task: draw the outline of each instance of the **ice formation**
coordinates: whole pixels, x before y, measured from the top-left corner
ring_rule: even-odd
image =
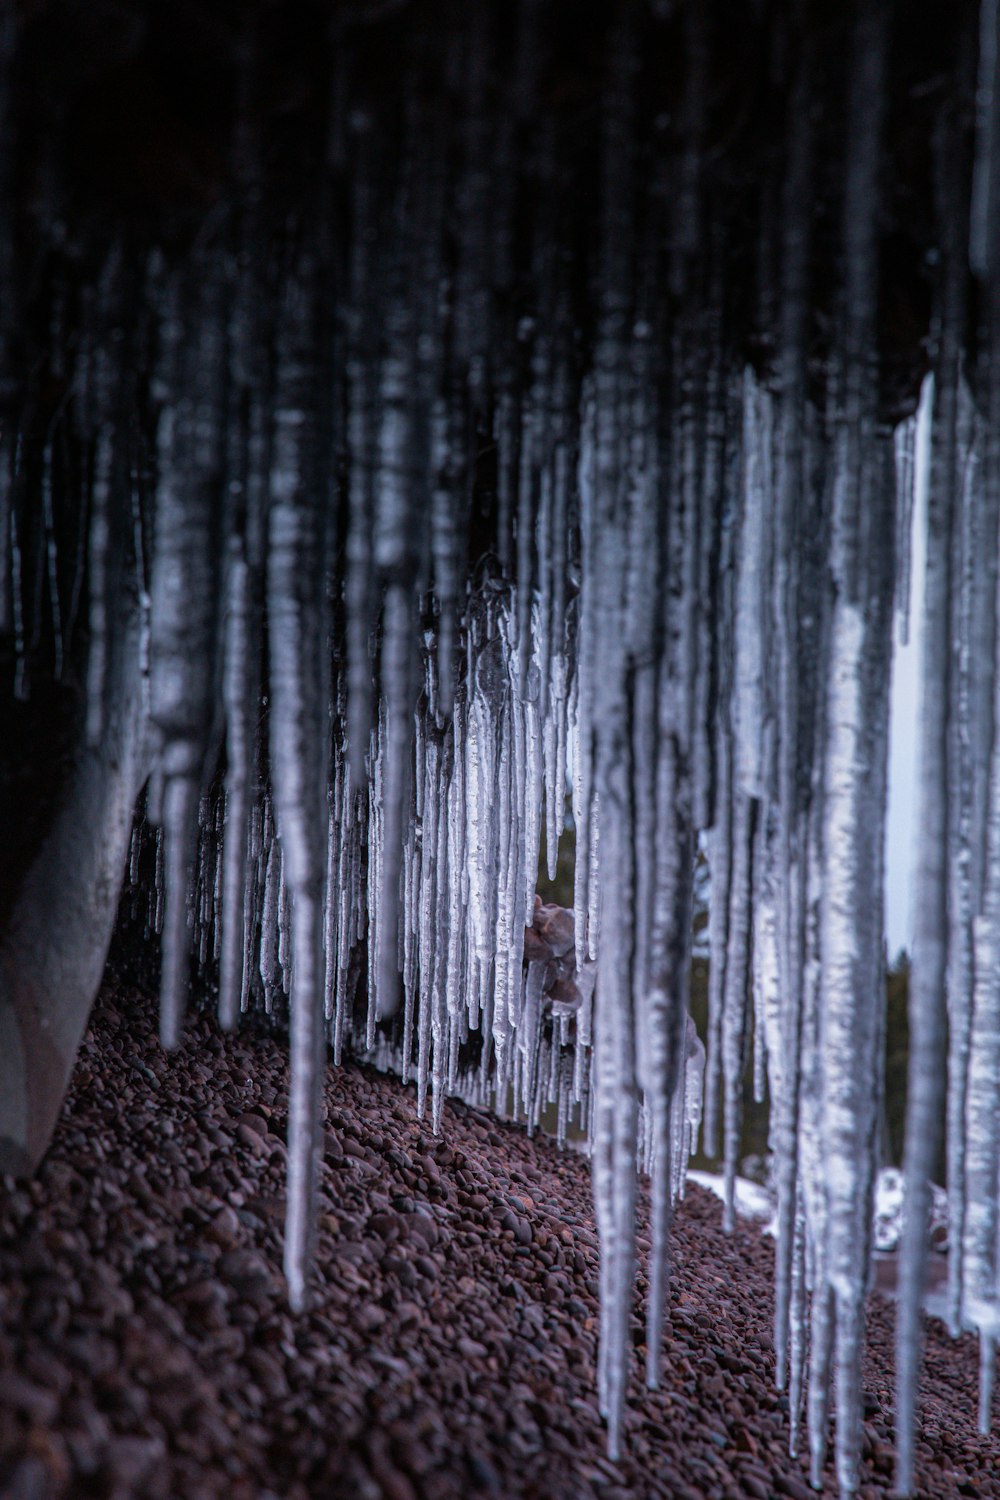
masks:
[[[293,1306],[307,1297],[324,1049],[362,1048],[417,1080],[417,1108],[438,1128],[448,1092],[579,1122],[589,1131],[602,1258],[599,1393],[612,1455],[620,1449],[630,1349],[637,1172],[653,1179],[646,1379],[659,1381],[671,1211],[702,1116],[700,1044],[686,1015],[696,854],[703,835],[713,879],[704,1136],[725,1152],[727,1218],[733,1218],[742,1080],[752,1050],[756,1089],[769,1092],[778,1191],[775,1344],[796,1446],[803,1405],[815,1483],[825,1463],[831,1384],[840,1492],[855,1490],[884,1024],[882,868],[893,609],[907,619],[915,424],[886,394],[885,150],[893,112],[911,92],[932,181],[919,286],[931,289],[931,417],[919,858],[899,1336],[899,1485],[912,1489],[920,1297],[938,1117],[947,1113],[953,1323],[981,1329],[984,1420],[1000,1323],[1000,754],[996,608],[1000,441],[1000,110],[996,0],[959,8],[931,88],[892,73],[897,6],[862,0],[837,24],[832,66],[811,7],[748,7],[723,39],[710,5],[609,5],[593,55],[574,52],[559,8],[525,0],[497,15],[473,4],[436,29],[417,7],[337,6],[319,53],[329,71],[305,104],[310,151],[284,153],[263,134],[266,38],[237,46],[227,195],[191,235],[85,234],[75,261],[65,247],[74,209],[43,140],[30,221],[45,254],[34,269],[0,216],[0,624],[10,701],[80,685],[79,743],[100,750],[128,698],[144,712],[146,753],[122,911],[162,941],[162,1038],[176,1046],[194,970],[217,982],[222,1025],[253,1005],[289,1004],[291,1063],[286,1269]],[[552,875],[568,800],[576,836],[572,913],[535,909],[540,850]],[[743,94],[724,58],[748,51],[768,78],[771,158],[753,157],[761,100]],[[0,22],[0,120],[14,117],[16,23]],[[919,327],[907,346],[910,411],[920,382]],[[24,283],[34,324],[7,290]]]

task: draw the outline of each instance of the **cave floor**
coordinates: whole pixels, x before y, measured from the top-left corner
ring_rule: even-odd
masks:
[[[298,1318],[289,1313],[281,1269],[287,1067],[276,1040],[251,1028],[226,1038],[208,1016],[192,1016],[182,1049],[170,1057],[158,1049],[154,1005],[141,994],[109,987],[97,1003],[56,1138],[37,1180],[25,1186],[0,1179],[0,1495],[6,1500],[209,1500],[327,1500],[450,1500],[478,1496],[548,1500],[809,1495],[802,1461],[787,1457],[786,1402],[772,1390],[771,1243],[751,1224],[724,1236],[716,1200],[692,1186],[675,1225],[663,1388],[652,1394],[641,1385],[643,1276],[639,1274],[626,1452],[610,1464],[596,1407],[597,1247],[586,1158],[458,1104],[448,1106],[442,1139],[415,1119],[415,1090],[359,1067],[328,1070],[317,1275],[311,1309]],[[976,1349],[970,1336],[953,1343],[935,1320],[929,1321],[918,1481],[920,1495],[1000,1495],[1000,1442],[975,1435]],[[871,1300],[862,1497],[891,1489],[892,1305]]]

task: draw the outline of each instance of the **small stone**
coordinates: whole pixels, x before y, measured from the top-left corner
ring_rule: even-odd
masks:
[[[474,1483],[480,1488],[498,1495],[502,1489],[502,1483],[494,1468],[485,1457],[475,1454],[470,1454],[468,1462]]]
[[[52,1493],[52,1475],[47,1465],[38,1456],[30,1455],[18,1462],[7,1479],[3,1492],[5,1500],[50,1500]]]
[[[391,1244],[400,1239],[405,1229],[405,1223],[398,1214],[388,1212],[372,1214],[368,1221],[368,1228],[370,1232],[377,1236],[386,1244]]]
[[[414,1264],[416,1269],[421,1275],[430,1280],[437,1280],[440,1274],[440,1267],[434,1259],[427,1255],[420,1254],[415,1257]]]
[[[54,1393],[35,1384],[12,1369],[0,1371],[0,1410],[6,1409],[19,1411],[31,1421],[43,1427],[50,1426],[55,1420],[59,1405],[58,1397]]]
[[[575,982],[571,979],[564,977],[559,977],[554,982],[548,992],[554,1008],[558,1007],[557,1014],[572,1014],[580,1007],[582,1000],[581,994]]]
[[[408,1217],[406,1221],[411,1238],[422,1240],[427,1249],[432,1250],[436,1247],[439,1239],[439,1231],[436,1221],[428,1214],[418,1212]]]
[[[535,962],[545,962],[551,958],[551,950],[540,933],[533,928],[526,928],[524,936],[524,962],[529,964]]]
[[[532,1242],[534,1237],[532,1227],[529,1221],[525,1218],[517,1218],[514,1232],[517,1243],[522,1246],[529,1246]]]
[[[112,1439],[105,1453],[105,1465],[112,1473],[118,1485],[135,1488],[155,1465],[162,1463],[165,1452],[165,1444],[161,1438],[143,1438],[131,1436],[120,1436]]]
[[[221,1276],[231,1283],[237,1291],[244,1294],[252,1288],[259,1288],[272,1280],[272,1273],[263,1258],[253,1250],[236,1249],[227,1252],[220,1258],[218,1270]]]
[[[387,1315],[384,1309],[375,1304],[370,1304],[361,1308],[357,1316],[357,1322],[360,1329],[367,1334],[375,1333],[385,1323]]]
[[[775,1487],[779,1493],[790,1497],[790,1500],[815,1500],[815,1493],[805,1482],[794,1475],[788,1474],[775,1474],[774,1479]]]
[[[246,1124],[242,1123],[236,1127],[236,1140],[255,1154],[264,1154],[268,1149],[266,1144],[265,1137]]]
[[[553,904],[542,906],[535,914],[534,927],[541,935],[554,955],[559,958],[570,952],[574,947],[575,933],[574,913],[566,908]]]

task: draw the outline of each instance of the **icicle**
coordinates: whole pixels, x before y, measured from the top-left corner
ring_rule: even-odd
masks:
[[[545,726],[540,722],[543,713],[542,684],[543,676],[539,642],[541,611],[536,604],[532,614],[532,652],[527,681],[527,699],[523,706],[523,778],[520,783],[522,812],[520,823],[523,835],[523,848],[520,853],[521,883],[521,904],[524,925],[530,924],[539,863],[542,816],[543,787],[545,800],[547,864],[555,864],[555,858],[549,859],[549,845],[554,836],[557,856],[559,832],[553,832],[553,821],[549,816],[549,797],[561,803],[562,767],[554,782],[550,782],[545,757],[551,711],[545,714]]]
[[[334,1061],[339,1065],[339,1049],[337,1044],[335,1027],[329,1029],[329,1023],[334,1020],[338,962],[338,933],[340,929],[342,907],[345,891],[342,877],[341,840],[344,822],[343,805],[343,763],[337,759],[335,750],[335,766],[333,774],[333,785],[327,793],[328,809],[326,852],[324,945],[324,1016],[334,1048]]]
[[[899,424],[894,435],[896,486],[897,588],[896,606],[899,625],[898,639],[901,646],[909,645],[910,638],[911,565],[914,493],[916,478],[916,450],[917,418],[914,416]]]
[[[605,785],[609,813],[606,838],[608,866],[620,877],[609,883],[595,1034],[595,1115],[592,1139],[595,1205],[601,1244],[601,1337],[598,1379],[601,1409],[608,1422],[608,1452],[613,1461],[619,1454],[627,1377],[628,1333],[634,1260],[633,1231],[637,1113],[632,1007],[626,946],[631,894],[623,877],[629,865],[624,846],[629,825],[623,769],[619,761],[618,778],[610,769]]]
[[[796,1205],[791,1249],[788,1306],[789,1349],[788,1353],[789,1429],[789,1455],[794,1458],[798,1456],[798,1446],[804,1391],[806,1356],[806,1332],[807,1328],[805,1259],[806,1255],[804,1214],[800,1198]]]
[[[250,578],[246,563],[235,548],[228,571],[225,631],[223,696],[227,722],[226,821],[223,847],[222,948],[220,971],[219,1015],[222,1025],[230,1030],[236,1023],[243,986],[243,966],[246,924],[249,914],[244,908],[244,892],[246,883],[250,761],[252,748],[252,697],[249,656]]]
[[[50,432],[43,455],[42,490],[42,500],[46,555],[47,575],[53,642],[53,674],[56,680],[62,680],[65,651],[59,583],[58,547],[53,506],[53,440]]]
[[[770,818],[760,818],[757,828],[757,842],[753,857],[755,874],[755,905],[753,935],[753,1000],[754,1004],[753,1077],[755,1103],[764,1103],[766,1095],[766,1073],[768,1068],[775,1080],[776,1092],[786,1087],[784,1075],[785,1060],[782,1056],[780,976],[778,930],[778,896],[779,880],[775,865],[776,831]]]
[[[438,815],[440,784],[440,747],[435,737],[430,737],[425,749],[421,771],[424,783],[423,806],[421,810],[421,852],[418,906],[419,1006],[417,1085],[417,1111],[419,1119],[424,1116],[430,1079],[431,1022],[435,1001],[435,972],[438,960]]]
[[[595,590],[588,587],[582,594],[572,710],[573,738],[573,814],[575,833],[574,899],[575,945],[578,963],[596,956],[596,933],[590,932],[592,855],[591,835],[595,820],[592,778],[593,735],[594,653],[599,626],[593,616],[596,608]],[[589,579],[594,576],[595,523],[593,516],[595,481],[593,457],[594,445],[589,439],[595,419],[593,386],[585,388],[581,418],[581,441],[578,473],[582,570]]]
[[[274,993],[280,986],[280,973],[278,967],[278,930],[280,891],[279,868],[280,859],[276,840],[272,838],[268,850],[265,871],[260,947],[260,972],[264,987],[266,1010],[270,1013]]]
[[[450,1092],[456,1085],[459,1029],[463,1004],[470,1006],[470,1026],[473,1019],[471,1012],[472,999],[463,995],[466,917],[463,890],[466,850],[466,767],[463,736],[465,707],[463,703],[455,713],[453,721],[452,768],[445,810],[447,821],[447,907],[448,941],[445,965],[444,992],[445,1004],[450,1021],[447,1087]]]
[[[940,1061],[947,1045],[946,979],[949,968],[949,855],[955,851],[955,828],[948,826],[951,777],[960,783],[961,765],[951,763],[957,745],[949,724],[953,706],[953,545],[961,527],[959,505],[964,477],[960,471],[959,430],[961,330],[964,322],[964,257],[956,219],[961,199],[952,177],[957,167],[947,136],[937,142],[938,195],[950,224],[944,244],[937,357],[935,363],[923,607],[921,707],[918,779],[918,812],[921,834],[914,877],[914,942],[909,984],[910,1036],[904,1157],[905,1211],[901,1244],[896,1339],[897,1489],[908,1494],[913,1486],[916,1394],[931,1196],[931,1178],[939,1142],[939,1121],[946,1101],[945,1074]]]
[[[766,1038],[770,1108],[769,1144],[774,1154],[777,1183],[777,1229],[774,1325],[777,1388],[789,1387],[789,1445],[796,1452],[805,1370],[806,1313],[804,1275],[805,1223],[799,1179],[800,1157],[799,1089],[806,938],[806,888],[809,842],[807,818],[803,811],[809,762],[801,726],[822,719],[821,646],[813,623],[822,608],[820,599],[810,592],[808,537],[816,529],[807,478],[808,296],[811,267],[814,119],[810,106],[816,83],[816,45],[807,26],[796,25],[792,34],[798,50],[787,106],[787,165],[782,200],[779,375],[774,472],[776,514],[771,543],[774,676],[776,799],[760,824],[761,844],[758,856],[754,953],[760,1005],[755,1022],[755,1075],[762,1022]],[[822,1211],[814,1197],[816,1234],[823,1234]]]
[[[734,702],[735,785],[747,795],[759,798],[765,791],[766,752],[765,737],[768,711],[764,665],[769,657],[767,521],[772,485],[768,455],[772,444],[769,402],[748,370],[743,384],[745,489],[740,534],[735,630]]]
[[[733,861],[727,924],[727,944],[721,1022],[721,1045],[723,1080],[723,1149],[725,1192],[723,1226],[729,1232],[735,1222],[734,1198],[741,1125],[742,1082],[746,1055],[746,1025],[750,990],[752,861],[758,810],[756,800],[738,791],[735,798],[732,839]]]
[[[110,542],[111,477],[114,451],[112,430],[105,426],[98,435],[94,463],[94,479],[91,491],[91,511],[88,546],[89,626],[89,642],[87,684],[87,738],[90,745],[99,744],[104,726],[104,698],[108,648],[108,622],[106,616],[108,601],[108,553]]]
[[[164,850],[164,874],[163,893],[165,914],[162,929],[160,1042],[168,1050],[179,1046],[189,982],[190,950],[190,926],[189,902],[193,881],[197,822],[198,792],[196,783],[186,775],[168,778],[164,793],[162,816],[162,834]]]
[[[338,763],[338,789],[342,781],[340,828],[338,843],[338,861],[334,889],[338,892],[339,910],[337,921],[336,969],[333,1042],[335,1063],[340,1063],[347,1014],[348,986],[352,948],[360,933],[360,912],[356,921],[352,906],[361,902],[360,889],[355,895],[355,887],[359,886],[358,811],[357,800],[353,790],[349,764],[342,761]]]
[[[163,804],[166,885],[161,1000],[161,1037],[166,1047],[178,1045],[186,995],[189,954],[187,910],[194,873],[197,815],[213,706],[215,622],[216,609],[213,536],[213,486],[219,460],[218,395],[221,342],[215,287],[209,282],[199,290],[196,338],[186,354],[184,394],[162,413],[159,434],[159,470],[151,586],[150,637],[150,712],[162,741],[158,772],[164,783]],[[91,682],[90,705],[101,702],[103,691]]]
[[[866,971],[865,921],[861,904],[871,899],[861,840],[871,809],[864,807],[863,785],[873,775],[869,761],[862,684],[865,626],[859,609],[845,603],[835,609],[831,650],[824,839],[827,856],[821,912],[821,1050],[823,1074],[822,1110],[828,1207],[825,1273],[813,1291],[814,1338],[819,1351],[810,1379],[810,1405],[814,1405],[813,1380],[823,1381],[827,1356],[836,1335],[838,1411],[837,1431],[838,1477],[842,1491],[850,1492],[855,1482],[859,1390],[853,1388],[860,1375],[860,1333],[871,1208],[870,1185],[866,1180],[866,1145],[874,1130],[874,1048],[877,999],[861,978]],[[822,1439],[817,1425],[812,1428],[813,1484],[817,1483]]]
[[[387,590],[383,615],[381,676],[386,706],[384,763],[382,797],[382,822],[378,941],[376,960],[376,1015],[392,1016],[398,1004],[399,973],[398,969],[399,891],[401,869],[402,811],[407,787],[410,741],[409,685],[410,677],[410,606],[407,590],[395,584]]]
[[[980,820],[973,824],[979,723],[983,715],[983,688],[989,675],[989,661],[972,663],[972,646],[982,602],[976,583],[975,559],[988,509],[978,483],[971,410],[958,427],[958,468],[962,481],[953,522],[953,581],[950,629],[957,647],[951,668],[948,752],[950,766],[948,824],[948,962],[946,984],[948,1019],[948,1061],[946,1134],[949,1238],[959,1246],[964,1236],[965,1196],[966,1093],[973,982],[973,918],[981,897],[981,861],[977,855],[984,831]],[[948,1256],[948,1324],[953,1337],[962,1331],[962,1255]],[[960,386],[960,408],[972,404]]]
[[[417,805],[417,787],[414,788],[403,852],[402,889],[402,958],[404,997],[402,1078],[408,1081],[412,1064],[412,1047],[417,1005],[420,921],[420,901],[422,862],[422,844],[418,838]],[[373,1036],[376,1013],[370,987],[366,1039]]]
[[[675,739],[666,732],[663,720],[665,701],[661,701],[658,735],[652,717],[636,730],[659,745],[655,774],[655,857],[649,903],[651,926],[647,973],[636,1001],[638,1074],[647,1106],[652,1136],[653,1171],[651,1217],[651,1246],[647,1316],[647,1385],[658,1388],[663,1314],[666,1299],[667,1243],[674,1168],[679,1164],[684,1147],[671,1137],[670,1114],[674,1103],[683,1119],[687,1073],[687,1018],[693,855],[689,788]],[[640,814],[634,836],[644,836]]]
[[[16,667],[14,685],[14,700],[23,701],[28,698],[27,647],[25,629],[22,570],[22,552],[18,537],[17,511],[11,509],[9,531],[12,618]]]
[[[975,973],[966,1098],[965,1211],[962,1248],[964,1312],[980,1326],[980,1431],[988,1431],[997,1321],[998,1214],[997,1193],[1000,1170],[1000,1125],[996,1105],[1000,1083],[1000,745],[994,742],[990,767],[990,790],[986,839],[987,852],[982,913],[974,919]],[[995,697],[994,714],[1000,713],[1000,701]]]
[[[319,1144],[319,1100],[324,1043],[323,1022],[322,918],[327,727],[322,695],[321,659],[326,643],[322,606],[320,552],[321,527],[312,468],[314,435],[308,409],[314,375],[310,355],[306,269],[287,289],[285,337],[278,368],[278,405],[272,467],[267,586],[271,701],[269,727],[277,831],[281,846],[283,879],[290,901],[292,960],[290,1003],[291,1077],[288,1126],[289,1172],[284,1258],[290,1301],[295,1310],[304,1304],[311,1246]]]
[[[163,927],[165,876],[164,843],[162,827],[157,827],[155,839],[154,888],[155,898],[154,921],[153,926],[157,936],[161,935]]]
[[[436,826],[432,831],[436,842],[435,865],[435,907],[436,937],[430,999],[431,1040],[433,1052],[432,1069],[432,1128],[436,1134],[441,1131],[444,1103],[445,1082],[449,1067],[449,1041],[451,1029],[447,1000],[447,966],[451,945],[450,939],[448,890],[450,873],[448,860],[449,838],[449,781],[451,770],[446,739],[443,745],[438,781]]]
[[[355,117],[357,162],[354,177],[353,210],[357,226],[353,241],[351,276],[352,319],[350,328],[347,379],[348,398],[347,441],[350,460],[348,486],[349,511],[344,588],[346,616],[348,697],[348,749],[352,778],[357,787],[365,781],[365,760],[372,724],[372,667],[369,642],[374,623],[371,519],[374,478],[376,349],[372,339],[368,259],[372,252],[371,118],[360,114]]]
[[[732,851],[730,829],[732,806],[729,785],[728,749],[723,741],[719,752],[720,782],[716,805],[716,823],[708,838],[708,860],[711,871],[711,913],[709,933],[710,949],[708,1005],[708,1040],[705,1107],[703,1126],[704,1149],[709,1158],[718,1155],[724,1000],[726,989],[726,963]]]
[[[434,468],[437,476],[432,507],[431,540],[435,592],[438,603],[437,638],[437,681],[440,715],[446,719],[451,715],[454,687],[454,666],[455,612],[458,596],[458,565],[459,527],[462,510],[460,502],[464,477],[463,434],[458,424],[459,407],[456,403],[450,407],[442,400],[438,400],[433,415],[432,442]]]

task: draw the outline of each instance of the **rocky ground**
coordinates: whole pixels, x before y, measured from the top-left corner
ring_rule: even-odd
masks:
[[[637,1315],[626,1456],[609,1464],[595,1404],[597,1248],[586,1159],[458,1105],[447,1108],[444,1138],[436,1140],[414,1117],[414,1091],[357,1067],[329,1072],[316,1294],[311,1312],[296,1319],[288,1311],[281,1272],[286,1075],[280,1046],[262,1033],[223,1037],[210,1019],[195,1018],[178,1055],[161,1053],[149,1000],[122,992],[103,995],[81,1053],[71,1098],[38,1181],[0,1186],[0,1494],[6,1499],[225,1500],[453,1500],[483,1496],[545,1500],[808,1496],[802,1462],[788,1458],[785,1402],[772,1391],[770,1242],[749,1225],[723,1236],[717,1201],[693,1187],[677,1221],[663,1390],[649,1394],[640,1383],[641,1323]],[[969,1337],[952,1344],[932,1320],[927,1347],[920,1494],[1000,1496],[1000,1443],[975,1436],[976,1348]],[[863,1496],[891,1487],[892,1304],[878,1297],[871,1305]]]

